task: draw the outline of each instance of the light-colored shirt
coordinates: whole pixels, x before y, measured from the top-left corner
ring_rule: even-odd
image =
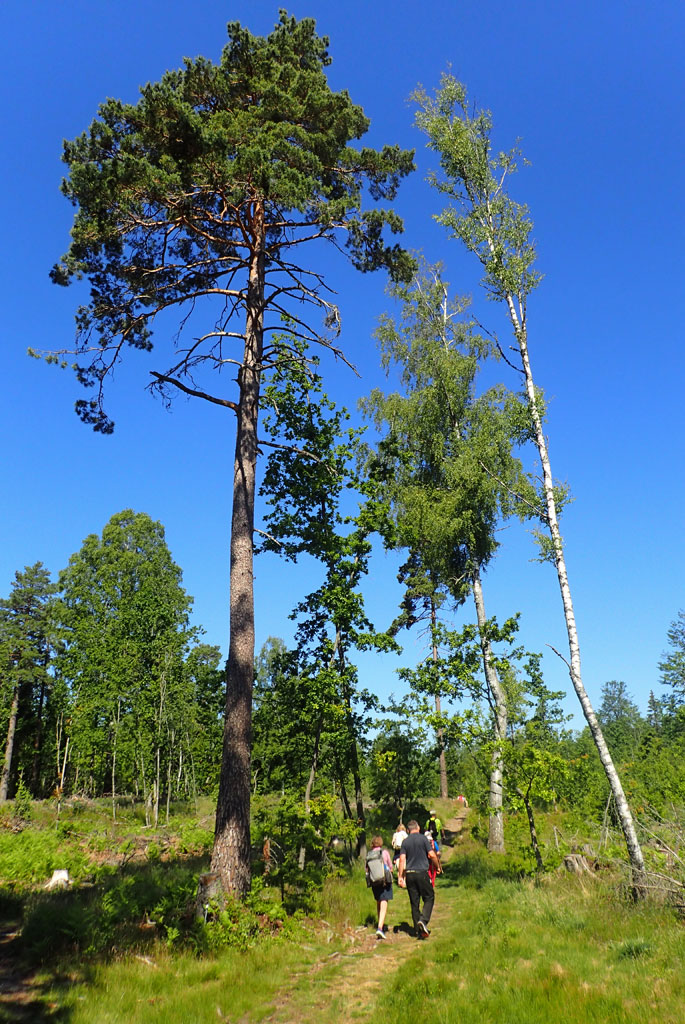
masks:
[[[408,834],[405,829],[400,829],[394,833],[392,839],[392,843],[393,849],[398,850],[400,849],[404,840]]]

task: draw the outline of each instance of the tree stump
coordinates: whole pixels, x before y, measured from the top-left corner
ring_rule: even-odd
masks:
[[[578,874],[591,873],[591,870],[585,855],[574,853],[576,854],[569,854],[564,857],[564,866],[569,872]]]

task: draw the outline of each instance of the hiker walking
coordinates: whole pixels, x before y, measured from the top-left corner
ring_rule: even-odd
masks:
[[[435,887],[435,879],[438,872],[436,864],[431,860],[429,859],[428,875],[432,886]],[[436,853],[438,861],[440,861],[440,854],[438,845],[433,838],[430,831],[425,831],[424,834],[428,839],[432,849]]]
[[[385,939],[384,925],[388,903],[393,897],[393,886],[392,863],[389,853],[383,846],[383,839],[379,834],[372,838],[371,848],[366,858],[366,872],[367,886],[371,888],[377,903],[378,922],[376,934],[379,939]]]
[[[443,842],[443,826],[441,821],[437,816],[435,810],[431,810],[429,819],[426,823],[424,830],[426,833],[430,833],[435,844],[436,851],[439,855],[440,850],[439,841]]]
[[[400,853],[403,841],[408,835],[404,824],[400,823],[392,838],[393,856],[393,864],[394,866],[399,859]]]
[[[413,820],[408,823],[408,835],[402,845],[398,871],[398,884],[407,889],[410,902],[415,933],[419,939],[427,939],[430,933],[428,926],[434,905],[434,890],[429,878],[429,863],[434,865],[437,875],[441,873],[440,861],[427,836],[420,833],[418,821]]]

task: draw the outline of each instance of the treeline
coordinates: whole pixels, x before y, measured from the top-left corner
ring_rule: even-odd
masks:
[[[294,608],[298,626],[292,647],[275,638],[265,643],[256,661],[251,787],[273,807],[288,804],[290,829],[300,835],[304,861],[306,832],[322,846],[341,825],[337,806],[356,837],[363,828],[367,800],[393,805],[395,815],[425,795],[467,795],[473,807],[489,810],[493,755],[501,763],[503,808],[534,816],[536,808],[560,805],[595,820],[616,824],[611,792],[589,730],[569,731],[557,694],[544,687],[539,658],[516,645],[517,620],[488,624],[488,638],[506,696],[509,720],[505,743],[493,738],[493,702],[483,671],[477,625],[456,630],[434,620],[426,636],[427,656],[416,669],[401,671],[407,693],[386,706],[359,685],[352,653],[360,647],[395,650],[408,600],[390,629],[378,634],[364,616],[360,582],[368,563],[369,545],[356,530],[344,532],[334,487],[328,486],[328,525],[317,516],[316,527],[324,574],[323,584]],[[225,678],[218,648],[200,642],[201,630],[188,623],[192,600],[182,587],[182,572],[170,556],[161,524],[128,509],[112,517],[99,536],[89,535],[54,583],[41,562],[17,572],[9,596],[0,602],[1,718],[5,747],[0,799],[13,798],[20,788],[35,798],[54,797],[58,806],[64,794],[111,798],[115,817],[118,799],[127,796],[143,804],[150,824],[168,815],[170,801],[215,793],[220,767]],[[598,718],[634,811],[665,816],[685,802],[685,616],[681,612],[668,633],[669,650],[659,667],[666,695],[650,694],[646,715],[640,712],[623,681],[607,681],[602,690]],[[270,527],[286,541],[287,503],[274,501]],[[350,454],[338,436],[335,448],[341,482]],[[308,470],[326,480],[324,445]],[[274,813],[263,817],[264,833],[274,833]],[[308,412],[325,417],[321,405],[312,404]],[[328,414],[340,429],[338,414],[328,405]],[[420,621],[415,601],[412,622]]]
[[[173,797],[190,797],[215,785],[220,757],[224,690],[219,649],[199,642],[201,631],[188,624],[192,600],[182,587],[182,573],[170,556],[162,526],[143,514],[126,510],[112,517],[99,536],[90,534],[54,583],[41,562],[17,572],[9,596],[0,603],[0,662],[2,674],[2,719],[5,744],[0,800],[13,795],[21,784],[35,799],[75,792],[89,797],[111,794],[115,814],[117,794],[130,794],[145,802],[147,820],[156,822]]]

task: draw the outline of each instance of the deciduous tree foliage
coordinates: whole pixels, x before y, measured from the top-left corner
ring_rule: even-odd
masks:
[[[165,541],[163,527],[144,514],[126,510],[111,517],[100,536],[89,535],[59,577],[62,594],[60,615],[65,645],[58,667],[61,676],[68,680],[71,693],[71,756],[80,775],[83,790],[93,795],[103,790],[106,777],[114,799],[118,777],[129,787],[140,779],[143,797],[156,823],[163,783],[178,762],[180,749],[188,749],[186,725],[193,693],[183,672],[183,659],[191,639],[188,618],[191,601],[181,585],[181,570],[173,561]]]
[[[360,431],[346,426],[349,416],[345,409],[337,409],[324,393],[318,373],[285,363],[264,395],[275,410],[265,419],[270,432],[282,439],[268,459],[261,493],[268,499],[263,546],[293,560],[304,552],[318,559],[325,573],[321,585],[297,604],[292,617],[298,620],[296,670],[299,701],[307,694],[305,719],[311,745],[310,771],[304,797],[307,805],[320,766],[325,759],[331,762],[347,812],[352,814],[346,790],[346,776],[351,773],[355,794],[355,815],[359,823],[358,850],[364,849],[364,811],[359,746],[366,725],[363,712],[375,704],[375,696],[359,690],[352,657],[355,649],[393,650],[397,646],[388,635],[376,632],[365,614],[361,583],[367,572],[371,546],[367,536],[374,497],[367,495],[358,515],[345,515],[343,509],[345,491],[363,488],[355,471]]]
[[[105,382],[128,346],[149,352],[153,325],[160,312],[171,311],[182,330],[176,347],[168,347],[150,385],[167,397],[177,389],[231,410],[237,416],[231,532],[230,631],[225,732],[213,864],[226,891],[246,893],[250,878],[250,741],[254,648],[252,552],[260,377],[283,354],[269,343],[269,334],[287,312],[302,339],[333,347],[332,333],[338,322],[337,310],[324,298],[322,276],[300,262],[296,254],[310,242],[339,239],[356,268],[366,271],[385,266],[394,278],[410,274],[412,262],[399,246],[386,243],[383,230],[401,231],[401,220],[390,210],[375,204],[394,198],[400,179],[412,169],[412,154],[391,145],[377,151],[349,145],[365,134],[370,122],[345,92],[334,93],[327,83],[328,39],[317,36],[312,19],[297,21],[283,12],[272,34],[258,38],[234,21],[228,25],[229,40],[218,63],[199,57],[142,89],[136,105],[109,99],[84,135],[64,145],[69,174],[62,190],[77,208],[69,251],[52,273],[58,284],[86,276],[91,284],[90,300],[78,310],[77,378],[96,395],[77,403],[78,414],[98,431],[109,432],[113,426],[102,405]],[[324,333],[308,319],[314,308],[324,314]],[[209,372],[229,368],[232,373],[209,384]]]
[[[502,516],[517,508],[511,495],[533,491],[511,449],[529,438],[528,420],[520,399],[499,386],[477,395],[477,378],[481,362],[489,347],[467,316],[467,302],[450,300],[440,268],[422,268],[410,285],[391,288],[391,294],[402,303],[398,318],[385,315],[377,332],[386,369],[398,367],[404,392],[385,395],[376,389],[364,405],[384,432],[372,470],[382,478],[384,493],[391,506],[395,529],[395,544],[406,547],[418,559],[437,594],[442,587],[460,604],[472,591],[481,632],[483,666],[495,703],[494,728],[501,743],[507,735],[507,713],[503,690],[498,679],[487,634],[482,575],[496,548],[495,529]],[[499,746],[495,744],[491,787],[490,848],[503,851],[502,780]],[[431,619],[435,628],[435,606],[430,606]],[[432,655],[437,660],[436,642],[431,643]],[[434,691],[439,706],[440,692]]]

